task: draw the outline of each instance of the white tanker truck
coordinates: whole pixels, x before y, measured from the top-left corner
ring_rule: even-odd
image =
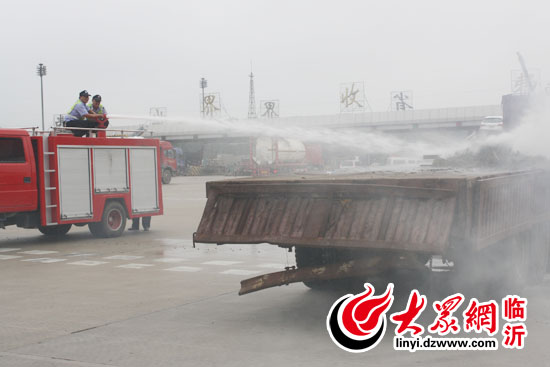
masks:
[[[319,168],[323,165],[322,154],[320,145],[314,144],[307,144],[297,139],[264,137],[251,139],[250,148],[250,162],[253,175],[259,175],[263,176],[272,174],[287,173],[311,169]]]

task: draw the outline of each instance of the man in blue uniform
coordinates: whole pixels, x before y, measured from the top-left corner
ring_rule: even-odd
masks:
[[[144,231],[149,231],[149,230],[151,223],[151,216],[144,216],[146,217],[142,217],[142,223]],[[128,229],[131,230],[139,230],[139,226],[140,218],[136,218],[132,219],[132,226]]]
[[[91,112],[86,105],[89,100],[90,94],[86,90],[82,90],[79,95],[79,99],[71,108],[69,112],[65,116],[65,126],[68,127],[89,128],[93,128],[97,126],[97,122],[93,120],[86,120],[91,119],[102,117],[102,115]],[[74,136],[80,137],[88,134],[88,132],[84,130],[72,130]]]

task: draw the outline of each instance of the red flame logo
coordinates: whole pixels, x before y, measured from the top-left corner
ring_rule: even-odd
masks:
[[[385,293],[379,296],[374,296],[374,287],[366,282],[365,287],[365,292],[355,295],[348,294],[335,302],[331,309],[327,318],[327,328],[331,337],[336,344],[345,350],[352,352],[363,352],[373,348],[383,337],[386,327],[386,314],[393,302],[393,283],[388,284]]]
[[[386,292],[382,296],[374,297],[369,296],[374,293],[374,288],[369,284],[365,284],[366,291],[350,299],[343,305],[342,314],[342,324],[347,331],[356,336],[362,337],[370,335],[379,325],[381,321],[380,316],[388,310],[393,300],[392,291],[392,285],[388,285]]]

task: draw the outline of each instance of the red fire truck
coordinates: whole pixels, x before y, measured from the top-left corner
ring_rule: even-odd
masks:
[[[176,154],[171,143],[167,141],[160,141],[161,155],[161,161],[162,183],[169,184],[171,181],[172,176],[176,176],[178,169],[177,165]]]
[[[88,225],[90,232],[97,237],[115,237],[123,234],[127,219],[163,214],[159,141],[155,139],[138,139],[105,137],[105,131],[97,132],[97,137],[77,137],[56,129],[48,133],[29,132],[23,129],[0,129],[0,228],[10,225],[26,228],[37,228],[45,235],[62,235],[68,232],[72,225],[81,226]]]

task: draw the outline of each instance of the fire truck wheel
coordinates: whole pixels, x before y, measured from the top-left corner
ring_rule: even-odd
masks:
[[[165,184],[169,184],[171,181],[172,176],[171,171],[170,169],[164,169],[162,175],[162,183]]]
[[[123,232],[126,226],[126,212],[123,205],[116,201],[111,201],[106,204],[101,221],[96,223],[89,223],[90,232],[96,237],[100,237],[107,238],[120,236]]]
[[[73,224],[60,224],[62,225],[48,226],[42,226],[38,227],[38,230],[43,234],[47,236],[61,236],[66,234],[70,229],[72,225]]]

